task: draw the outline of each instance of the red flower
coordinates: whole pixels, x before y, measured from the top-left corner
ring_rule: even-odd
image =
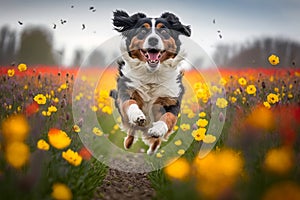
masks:
[[[25,114],[26,116],[30,116],[35,113],[39,111],[39,106],[37,102],[33,101],[32,103],[25,108]]]
[[[83,159],[88,161],[89,160],[90,160],[92,155],[91,154],[89,150],[85,147],[82,147],[79,152],[79,154]]]

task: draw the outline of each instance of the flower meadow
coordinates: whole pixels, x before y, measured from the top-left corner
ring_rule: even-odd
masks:
[[[222,78],[205,83],[195,71],[185,72],[185,78],[189,83],[190,87],[183,101],[178,123],[174,128],[175,135],[179,130],[193,141],[188,149],[183,148],[185,142],[181,139],[171,141],[175,147],[175,152],[179,158],[164,168],[149,173],[148,177],[156,191],[156,199],[181,199],[185,198],[200,199],[300,199],[300,93],[300,70],[275,68],[280,59],[274,55],[268,58],[274,69],[220,69]],[[115,79],[117,70],[113,69],[107,70],[95,91],[82,87],[77,94],[72,94],[75,79],[87,85],[95,86],[92,67],[90,76],[77,76],[77,69],[68,69],[45,66],[29,66],[22,63],[17,66],[5,67],[0,68],[1,122],[0,147],[0,193],[2,199],[88,199],[97,198],[97,189],[107,173],[107,167],[92,156],[92,152],[82,144],[80,137],[83,120],[74,121],[72,114],[72,102],[82,106],[80,111],[84,114],[88,109],[96,113],[99,118],[99,126],[89,127],[94,138],[106,137],[121,148],[125,134],[120,129],[121,118],[112,116],[115,110],[113,102],[109,95],[109,90],[116,87]],[[215,133],[207,131],[211,121],[211,105],[215,106],[221,111],[217,119],[224,124],[220,138],[216,137]],[[214,144],[213,150],[204,157],[198,157],[199,148],[206,144]],[[145,152],[146,148],[142,143],[138,143],[129,151],[136,152]],[[165,150],[159,150],[153,157],[159,160],[166,156]],[[187,117],[192,123],[179,123],[182,116]],[[213,100],[213,96],[221,93],[226,94],[224,98]],[[94,104],[80,104],[85,100]]]

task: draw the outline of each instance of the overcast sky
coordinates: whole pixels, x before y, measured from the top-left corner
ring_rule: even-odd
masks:
[[[191,25],[192,30],[192,34],[191,38],[201,46],[211,55],[218,43],[241,43],[249,41],[255,38],[270,36],[273,37],[285,37],[300,42],[300,27],[299,23],[300,15],[300,0],[213,0],[199,1],[193,0],[177,1],[158,1],[150,0],[146,1],[136,0],[132,1],[112,0],[105,2],[94,0],[74,1],[76,0],[55,0],[51,1],[39,0],[0,0],[0,28],[4,25],[9,25],[11,29],[21,32],[27,25],[43,25],[49,28],[54,34],[55,48],[58,50],[65,47],[67,57],[64,62],[66,63],[72,58],[72,52],[74,48],[82,48],[87,51],[91,50],[118,33],[113,31],[111,23],[112,12],[117,9],[121,9],[125,10],[130,14],[137,12],[143,12],[151,17],[158,17],[162,12],[169,11],[175,13],[185,25]],[[66,20],[65,25],[60,23],[60,19]],[[82,31],[82,23],[86,28]],[[90,7],[94,7],[95,11],[90,10]],[[19,26],[18,21],[24,22]],[[52,28],[56,24],[56,29]],[[222,34],[222,39],[218,36]]]

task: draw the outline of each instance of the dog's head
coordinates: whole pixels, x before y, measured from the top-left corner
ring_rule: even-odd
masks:
[[[183,25],[179,20],[178,17],[173,14],[168,12],[164,13],[158,18],[148,18],[145,14],[141,13],[137,13],[131,16],[123,11],[118,10],[114,12],[113,23],[115,30],[122,33],[125,38],[127,51],[130,57],[134,59],[138,59],[142,62],[146,63],[147,70],[152,72],[156,71],[159,67],[161,63],[170,59],[174,59],[179,52],[181,43],[179,39],[179,35],[184,35],[189,37],[191,35],[191,31],[190,26]]]

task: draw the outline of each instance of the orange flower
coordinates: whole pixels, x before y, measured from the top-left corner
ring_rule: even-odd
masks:
[[[30,116],[35,113],[39,111],[39,104],[35,101],[32,102],[32,103],[25,108],[25,112],[26,116]]]
[[[62,149],[68,147],[70,145],[71,141],[71,140],[65,132],[61,130],[54,128],[53,128],[49,130],[48,135],[48,139],[50,144],[54,147],[58,149]]]

